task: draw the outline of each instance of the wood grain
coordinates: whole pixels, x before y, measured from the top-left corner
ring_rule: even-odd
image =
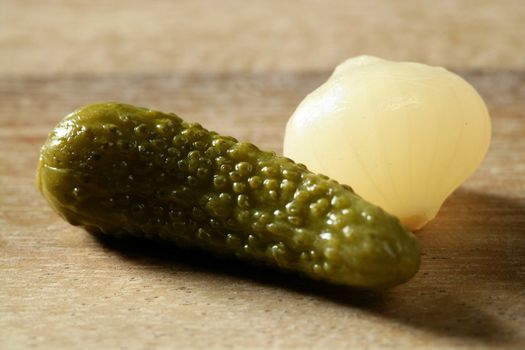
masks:
[[[212,73],[327,70],[349,57],[361,54],[372,54],[392,59],[421,61],[430,64],[467,68],[525,69],[525,7],[522,0],[399,0],[329,0],[260,1],[222,0],[168,0],[143,1],[139,0],[0,0],[0,74],[14,76],[18,75],[144,73],[163,74],[184,71]]]
[[[357,349],[378,348],[403,349],[523,349],[525,345],[525,137],[525,72],[508,70],[464,70],[459,72],[478,88],[488,103],[493,119],[493,142],[488,155],[481,167],[445,204],[437,219],[417,234],[424,250],[421,271],[408,283],[383,293],[368,293],[316,283],[293,276],[228,261],[219,261],[199,253],[136,240],[99,240],[61,220],[47,205],[33,185],[39,149],[47,134],[59,119],[79,105],[104,100],[116,100],[178,113],[188,120],[197,121],[211,129],[259,144],[263,148],[280,152],[284,126],[288,117],[302,97],[329,76],[327,70],[307,73],[295,72],[210,74],[119,74],[35,77],[0,77],[0,348],[116,348],[129,349],[164,348],[272,348]]]

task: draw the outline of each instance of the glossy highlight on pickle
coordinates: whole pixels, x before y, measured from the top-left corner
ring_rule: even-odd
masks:
[[[415,237],[403,228],[398,219],[355,195],[350,187],[309,171],[302,165],[270,152],[261,151],[256,146],[206,130],[201,125],[187,123],[176,115],[117,103],[101,103],[80,108],[63,119],[51,133],[41,151],[37,180],[39,189],[53,208],[71,224],[83,226],[91,232],[120,235],[126,234],[159,238],[173,242],[178,246],[199,248],[215,254],[234,256],[242,260],[261,263],[333,283],[373,289],[390,287],[406,281],[417,272],[419,265],[419,249]]]

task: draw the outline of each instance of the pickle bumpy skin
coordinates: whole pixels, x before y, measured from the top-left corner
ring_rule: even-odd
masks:
[[[63,119],[51,133],[41,151],[38,178],[39,189],[54,209],[73,225],[81,225],[88,230],[110,234],[129,234],[167,239],[182,247],[195,247],[215,253],[233,256],[300,273],[313,278],[334,283],[374,289],[389,287],[406,281],[417,272],[419,265],[419,249],[415,237],[403,228],[398,219],[360,198],[350,188],[324,176],[315,174],[289,159],[259,150],[256,146],[206,130],[201,125],[186,123],[176,115],[118,103],[103,103],[80,108]]]

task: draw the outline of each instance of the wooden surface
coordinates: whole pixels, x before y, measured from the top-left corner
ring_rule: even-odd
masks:
[[[525,31],[521,1],[489,6],[488,2],[444,1],[437,10],[435,2],[407,2],[393,9],[390,2],[372,1],[370,6],[340,1],[333,8],[314,2],[300,2],[304,9],[296,14],[292,4],[227,2],[219,10],[206,6],[212,2],[157,1],[150,5],[79,1],[0,1],[0,253],[0,349],[35,348],[104,348],[127,349],[175,348],[454,349],[525,349],[525,84],[525,55],[518,33]],[[417,234],[423,250],[422,269],[411,282],[382,293],[368,293],[326,285],[234,262],[219,261],[202,254],[136,240],[100,240],[62,221],[47,205],[35,188],[34,179],[39,149],[54,124],[75,107],[95,101],[116,100],[176,112],[188,120],[200,122],[207,127],[280,153],[284,126],[299,101],[326,78],[335,62],[351,54],[360,53],[360,45],[368,52],[441,64],[454,68],[482,93],[493,117],[493,143],[480,169],[448,199],[437,218]],[[156,42],[134,60],[133,45],[145,45],[171,28],[177,43]],[[344,33],[347,24],[360,35],[358,43],[332,37]],[[383,35],[396,29],[409,31],[406,45]],[[436,25],[446,28],[439,35],[433,32],[424,43],[411,40],[419,33],[430,32]],[[152,19],[157,15],[169,22],[139,24],[138,18]],[[376,16],[358,17],[377,4]],[[325,20],[334,19],[329,25],[317,25],[315,14]],[[389,15],[393,12],[414,20],[407,23]],[[345,24],[348,12],[360,23]],[[78,23],[75,34],[63,28]],[[371,44],[376,38],[388,38],[381,44]],[[197,13],[195,24],[187,15]],[[314,58],[306,55],[314,45]],[[174,47],[184,48],[179,56]]]
[[[525,68],[525,42],[524,38],[525,6],[522,0],[406,0],[401,1],[381,0],[289,0],[262,0],[257,1],[223,0],[153,0],[146,3],[142,0],[0,0],[0,43],[5,49],[0,56],[0,70],[11,75],[23,74],[130,73],[142,72],[166,74],[183,71],[210,72],[327,70],[348,57],[365,53],[403,60],[412,60],[447,66],[478,68]]]

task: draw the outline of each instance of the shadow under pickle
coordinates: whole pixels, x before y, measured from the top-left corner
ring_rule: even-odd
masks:
[[[515,290],[524,290],[525,282],[519,275],[524,270],[525,244],[525,234],[518,229],[525,226],[525,205],[523,201],[463,190],[459,190],[446,202],[438,218],[426,228],[417,233],[422,249],[422,264],[420,272],[410,281],[389,291],[367,291],[310,280],[294,274],[281,272],[262,266],[240,263],[236,260],[213,256],[198,250],[180,249],[169,243],[132,237],[116,238],[104,235],[94,235],[98,241],[113,252],[134,263],[147,266],[154,270],[163,270],[176,267],[204,274],[222,274],[292,291],[300,295],[308,295],[331,301],[350,308],[358,308],[375,316],[382,317],[419,329],[450,337],[465,338],[486,343],[505,344],[523,341],[516,330],[505,327],[491,309],[497,307],[498,301],[491,300],[491,289],[503,283]],[[483,304],[494,302],[492,307]],[[487,238],[497,235],[492,241]],[[472,289],[472,283],[478,284]]]

